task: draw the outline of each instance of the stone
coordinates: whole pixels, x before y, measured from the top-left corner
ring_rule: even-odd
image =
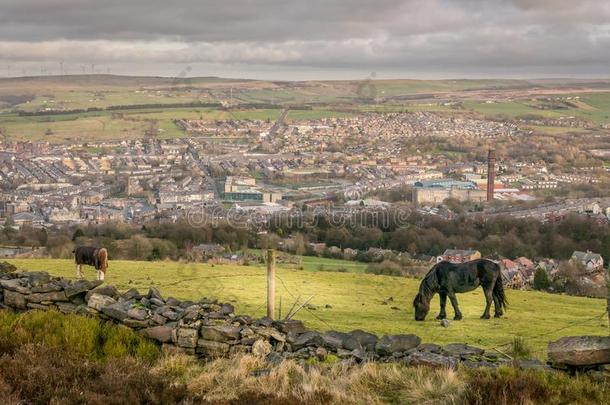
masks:
[[[160,325],[164,325],[167,321],[167,318],[166,318],[159,314],[153,314],[151,320],[152,318],[152,321]]]
[[[556,341],[548,343],[548,359],[554,365],[583,366],[587,366],[605,364],[610,364],[610,336],[573,336],[569,337],[564,337]]]
[[[88,292],[92,290],[101,285],[102,281],[100,280],[93,281],[83,280],[79,280],[63,289],[67,297],[70,298],[74,296]]]
[[[101,311],[103,307],[116,303],[116,300],[114,298],[104,295],[93,293],[88,297],[87,303],[88,307],[92,308],[98,311]]]
[[[141,330],[138,332],[148,338],[153,339],[159,342],[163,343],[172,342],[172,332],[173,328],[166,326],[153,326]]]
[[[307,331],[301,320],[286,320],[284,321],[279,321],[274,323],[274,326],[280,330],[281,332],[286,334],[291,333],[296,335],[304,333]]]
[[[270,327],[260,327],[255,329],[255,332],[259,335],[268,338],[272,338],[278,342],[282,342],[286,341],[286,339],[284,335],[283,335],[274,328]]]
[[[252,346],[252,353],[254,356],[261,357],[265,357],[272,351],[272,347],[270,343],[265,340],[261,339],[259,339],[254,342]]]
[[[12,279],[10,280],[0,280],[0,286],[5,290],[13,291],[22,294],[28,294],[31,292],[30,289],[23,285],[20,279]]]
[[[225,342],[233,340],[236,340],[240,338],[240,328],[231,326],[201,326],[201,337],[206,340],[216,341],[221,342]]]
[[[442,319],[440,322],[440,325],[445,328],[448,328],[450,325],[450,321],[446,319]]]
[[[228,315],[234,313],[234,306],[230,304],[222,304],[220,307],[219,312],[224,315]]]
[[[151,306],[162,307],[166,306],[165,305],[164,301],[157,298],[150,298],[149,301]]]
[[[180,303],[180,301],[175,298],[171,297],[169,297],[165,302],[167,303],[165,304],[171,307],[179,307]]]
[[[127,318],[123,320],[123,324],[131,328],[136,329],[145,328],[149,326],[149,324],[147,320],[140,320],[129,318]]]
[[[190,309],[189,308],[185,309],[184,314],[182,318],[185,322],[190,322],[195,321],[198,317],[199,319],[199,314],[198,310],[194,309]]]
[[[324,360],[328,354],[328,351],[323,347],[318,347],[315,352],[316,358],[320,361],[324,361]]]
[[[68,301],[64,291],[52,291],[54,292],[38,293],[34,293],[26,297],[29,302],[38,303],[45,301]]]
[[[351,336],[346,333],[334,331],[328,331],[322,335],[323,343],[324,341],[324,346],[332,349],[336,351],[343,348],[343,342]]]
[[[252,324],[252,319],[250,316],[240,315],[242,316],[238,316],[233,319],[241,325],[248,325]]]
[[[141,308],[132,308],[127,311],[127,315],[131,318],[142,321],[146,319],[147,319],[148,315],[147,311],[145,309]]]
[[[164,300],[158,289],[154,287],[150,287],[147,296],[147,298],[151,300],[154,299],[156,299],[162,302],[164,302]]]
[[[418,350],[424,352],[429,352],[438,354],[442,354],[443,350],[441,346],[436,344],[428,343],[423,343],[425,344],[420,344],[420,346],[418,346]]]
[[[376,344],[375,349],[378,354],[384,356],[390,355],[397,352],[405,352],[415,348],[421,343],[421,339],[418,336],[411,334],[405,335],[384,335]]]
[[[133,299],[138,300],[138,301],[142,299],[142,297],[138,290],[134,288],[131,288],[123,294],[122,295],[123,298],[128,299]]]
[[[0,263],[0,274],[3,274],[15,272],[17,269],[17,267],[5,261]]]
[[[293,347],[297,350],[304,347],[317,346],[322,346],[324,342],[320,333],[313,331],[308,331],[298,336],[293,343]]]
[[[280,354],[275,352],[271,352],[265,357],[265,361],[270,364],[276,366],[280,365],[284,360],[284,358]]]
[[[483,354],[484,350],[479,348],[460,343],[447,344],[443,349],[446,353],[453,356],[457,356],[465,358],[472,356],[478,356]]]
[[[73,313],[77,311],[78,306],[70,302],[58,302],[54,305],[56,305],[60,312],[65,313],[63,314]]]
[[[5,290],[4,293],[4,304],[10,307],[18,309],[27,309],[26,302],[26,296],[15,291]]]
[[[368,352],[363,348],[359,348],[352,351],[351,354],[352,357],[360,362],[370,361],[373,360],[372,353]]]
[[[263,326],[268,327],[272,326],[273,322],[274,321],[270,318],[266,316],[262,318],[261,318],[256,321],[255,322],[255,326]]]
[[[166,318],[170,320],[174,321],[178,320],[180,316],[179,315],[178,313],[172,310],[167,310],[163,312],[162,311],[161,315]]]
[[[128,309],[121,303],[117,303],[119,302],[102,307],[101,312],[111,318],[120,321],[122,321],[128,318]]]
[[[231,346],[226,343],[204,340],[205,339],[200,339],[197,341],[196,352],[201,354],[205,357],[212,358],[222,357],[228,354]]]
[[[70,300],[70,302],[76,305],[86,305],[84,294],[79,294],[81,295],[76,295],[71,297]]]
[[[48,310],[49,308],[48,306],[40,304],[34,303],[28,303],[27,306],[27,308],[33,309],[44,310]]]
[[[374,351],[378,339],[376,335],[360,330],[356,330],[349,332],[348,337],[344,340],[343,345],[345,349],[350,350],[354,350],[362,348],[368,351]]]
[[[113,298],[118,298],[119,294],[118,290],[114,286],[110,285],[101,285],[91,290],[86,294],[85,299],[87,301],[89,301],[89,297],[93,294],[96,294],[106,296]]]
[[[198,329],[184,328],[179,328],[176,333],[176,339],[175,343],[181,347],[193,348],[197,347],[198,333]]]
[[[39,286],[48,283],[50,280],[50,276],[47,272],[35,271],[30,272],[25,272],[21,273],[21,277],[24,277],[28,279],[28,284],[33,287]]]
[[[34,287],[31,290],[32,293],[46,293],[58,291],[62,291],[63,287],[57,284],[51,282],[40,286]]]
[[[459,361],[455,357],[445,356],[430,352],[418,352],[420,351],[409,354],[405,361],[407,365],[412,366],[426,366],[436,368],[447,368],[455,370],[458,366]]]

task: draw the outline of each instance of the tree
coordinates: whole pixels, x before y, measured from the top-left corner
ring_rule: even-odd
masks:
[[[134,260],[145,260],[149,259],[152,253],[153,248],[152,244],[149,239],[141,235],[133,235],[128,241],[126,248],[128,257]]]
[[[73,242],[77,240],[79,238],[84,236],[84,233],[82,229],[81,228],[77,228],[73,234],[72,239]]]
[[[533,288],[536,290],[545,290],[549,288],[551,283],[550,282],[547,272],[542,268],[538,268],[535,273],[534,277]]]

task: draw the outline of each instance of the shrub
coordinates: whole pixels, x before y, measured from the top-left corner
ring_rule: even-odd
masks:
[[[176,403],[182,401],[185,390],[179,385],[170,385],[166,378],[151,373],[147,364],[129,356],[104,362],[92,361],[76,352],[59,347],[50,347],[40,344],[25,344],[11,354],[4,354],[0,359],[0,397],[7,403],[96,403],[133,404]]]
[[[523,337],[514,337],[511,343],[511,346],[509,351],[511,356],[515,359],[532,359],[532,350]]]
[[[543,268],[538,268],[535,273],[534,277],[533,288],[537,290],[545,290],[549,288],[551,284],[547,273]]]
[[[402,267],[398,264],[389,260],[385,260],[380,263],[373,263],[369,264],[365,270],[366,273],[379,275],[398,276],[402,276],[403,272]]]
[[[523,370],[516,368],[502,367],[496,370],[483,368],[467,370],[467,387],[465,394],[464,402],[476,405],[480,405],[492,403],[500,405],[517,404],[546,404],[550,405],[559,404],[594,404],[605,403],[610,395],[610,383],[606,380],[597,382],[586,376],[571,377],[567,374],[560,372],[536,370]]]
[[[96,319],[73,314],[65,315],[55,311],[31,311],[21,314],[14,314],[7,311],[0,311],[0,351],[5,352],[11,352],[24,345],[31,344],[41,344],[48,347],[74,352],[81,356],[93,359],[119,358],[131,356],[150,363],[159,356],[159,349],[154,343],[138,335],[133,331],[125,327],[103,322]]]

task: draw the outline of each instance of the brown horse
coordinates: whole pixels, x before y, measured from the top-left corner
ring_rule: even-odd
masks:
[[[84,274],[82,271],[82,264],[93,266],[97,271],[97,280],[104,280],[108,265],[108,254],[107,249],[88,246],[78,246],[73,252],[75,257],[77,276],[79,278],[84,278]]]
[[[484,291],[486,302],[485,310],[481,318],[490,319],[490,308],[493,300],[496,318],[502,317],[507,301],[503,287],[500,267],[491,260],[483,259],[479,259],[468,262],[456,264],[445,261],[438,263],[429,271],[420,284],[419,292],[414,299],[415,321],[423,321],[430,309],[430,302],[433,296],[438,292],[440,296],[440,312],[436,319],[446,319],[445,305],[449,297],[455,313],[454,320],[462,320],[462,314],[459,309],[456,294],[471,291],[481,286]]]

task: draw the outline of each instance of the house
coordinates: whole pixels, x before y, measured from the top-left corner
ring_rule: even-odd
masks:
[[[571,257],[570,261],[574,263],[578,263],[585,267],[587,272],[593,272],[603,270],[604,262],[602,257],[600,254],[589,251],[585,252],[579,251],[574,251]]]
[[[477,250],[467,249],[448,249],[442,254],[444,255],[439,256],[438,261],[448,261],[452,263],[462,263],[473,260],[480,259],[482,254]]]
[[[520,257],[514,260],[517,265],[519,270],[523,276],[524,280],[527,280],[533,283],[533,279],[536,268],[533,262],[529,259],[525,257]]]
[[[200,245],[193,246],[190,252],[191,255],[194,260],[203,260],[218,256],[223,253],[225,249],[222,245],[216,244],[198,244]]]
[[[309,243],[309,247],[315,254],[319,255],[323,253],[323,252],[327,247],[325,243],[315,243],[311,242]]]
[[[358,254],[358,251],[354,249],[350,248],[345,248],[343,251],[343,258],[346,260],[354,260]]]
[[[20,212],[22,213],[15,214],[12,218],[15,225],[20,228],[24,226],[42,227],[44,223],[44,218],[40,215],[30,212]]]

